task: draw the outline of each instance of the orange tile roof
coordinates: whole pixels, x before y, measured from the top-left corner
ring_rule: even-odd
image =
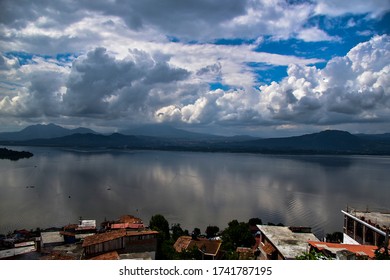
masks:
[[[125,215],[121,216],[119,220],[117,221],[121,223],[137,224],[141,224],[143,223],[141,219],[133,216],[131,215]]]
[[[244,247],[237,247],[236,250],[237,253],[252,253],[253,251],[253,249],[252,248]]]
[[[126,236],[137,236],[144,235],[159,234],[159,232],[157,231],[147,230],[145,231],[128,231],[126,232]]]
[[[177,252],[181,252],[183,250],[194,249],[192,248],[196,247],[206,255],[210,255],[214,256],[217,255],[221,245],[222,241],[218,240],[210,240],[206,238],[199,238],[196,240],[192,239],[192,237],[188,236],[180,236],[176,242],[175,241],[174,247]]]
[[[275,252],[276,249],[269,243],[267,243],[267,244],[262,247],[262,248],[267,255],[271,255],[274,251]]]
[[[111,252],[105,253],[94,257],[89,259],[90,260],[118,260],[120,259],[118,254],[117,251],[113,251]]]
[[[335,251],[347,250],[354,253],[358,256],[367,256],[370,258],[374,258],[375,256],[375,251],[378,247],[377,246],[367,245],[344,244],[313,241],[308,241],[309,244],[314,247],[320,250],[328,250],[332,252]]]
[[[139,229],[144,227],[144,225],[143,224],[135,223],[113,223],[115,224],[111,224],[110,227],[112,229],[128,228],[135,229]]]
[[[75,237],[75,233],[73,232],[64,231],[60,231],[59,233],[64,236],[68,236]]]
[[[105,242],[119,238],[120,238],[126,235],[126,231],[124,229],[120,229],[120,230],[113,231],[97,234],[91,236],[87,236],[84,240],[82,247],[85,247]]]
[[[158,234],[158,232],[156,231],[132,231],[126,232],[126,230],[124,229],[121,229],[113,231],[92,235],[93,236],[87,236],[84,240],[82,246],[85,247],[105,242],[109,241],[126,236],[138,236],[143,235]]]
[[[187,249],[192,239],[190,236],[180,236],[176,241],[174,245],[174,249],[178,252],[182,252],[182,251]]]

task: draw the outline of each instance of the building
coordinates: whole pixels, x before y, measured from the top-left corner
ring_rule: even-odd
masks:
[[[96,220],[83,220],[79,219],[79,224],[70,224],[66,226],[64,226],[62,231],[59,233],[63,236],[65,244],[69,244],[77,242],[84,239],[85,237],[93,235],[97,232],[96,224]]]
[[[212,240],[205,238],[194,238],[190,236],[180,236],[176,241],[173,247],[179,253],[186,250],[191,250],[195,248],[196,248],[202,253],[203,259],[215,259],[218,257],[220,249],[222,242],[221,240]]]
[[[71,254],[66,254],[68,253],[61,251],[57,251],[55,250],[45,254],[44,253],[40,259],[41,260],[76,260],[80,259],[78,257]]]
[[[147,252],[153,260],[155,258],[155,254],[157,247],[157,238],[158,232],[149,230],[139,231],[127,231],[124,229],[109,231],[110,232],[101,233],[86,237],[82,245],[85,258],[91,258],[106,253],[116,251],[119,255],[123,254]]]
[[[314,250],[314,251],[323,253],[327,257],[335,259],[343,260],[370,259],[375,259],[375,252],[378,248],[377,246],[369,245],[344,244],[335,243],[331,243],[316,241],[309,241],[308,243],[310,247],[310,251]]]
[[[53,231],[42,231],[41,233],[40,240],[40,244],[39,248],[40,250],[44,250],[45,248],[57,246],[62,245],[65,243],[64,236],[62,235],[60,230],[57,230],[53,229]]]
[[[255,252],[252,248],[246,247],[238,247],[236,248],[236,252],[238,255],[238,259],[241,260],[252,260],[256,259]]]
[[[358,211],[354,209],[349,208],[345,211],[341,211],[344,215],[343,239],[343,243],[350,244],[375,245],[379,247],[384,246],[386,238],[386,234],[389,234],[390,226],[390,213],[386,213],[365,211]]]
[[[102,223],[102,228],[106,231],[122,229],[131,230],[140,230],[145,229],[145,226],[143,222],[140,218],[135,217],[131,215],[123,215],[125,216],[121,216],[118,220],[114,221],[106,221]]]
[[[311,233],[311,229],[306,227],[290,227],[278,226],[258,225],[260,236],[259,250],[260,252],[259,259],[264,260],[283,260],[294,259],[303,253],[308,251],[308,241],[319,241],[313,233]]]
[[[0,250],[0,259],[11,258],[20,255],[29,253],[37,251],[36,250],[36,245],[35,241],[25,241],[27,242],[22,242],[13,244],[13,248],[9,248],[4,250]]]

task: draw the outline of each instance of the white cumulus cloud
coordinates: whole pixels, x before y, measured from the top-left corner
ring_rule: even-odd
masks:
[[[193,123],[230,123],[275,125],[306,124],[323,125],[362,122],[376,122],[389,121],[390,109],[390,37],[386,35],[373,37],[370,41],[358,44],[344,57],[337,57],[329,61],[324,69],[319,69],[314,66],[297,65],[291,64],[288,69],[288,76],[281,81],[262,86],[257,90],[253,89],[206,92],[191,104],[174,103],[157,110],[155,116],[159,121],[171,120]]]

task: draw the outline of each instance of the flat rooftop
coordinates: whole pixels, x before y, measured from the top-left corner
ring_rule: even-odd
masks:
[[[285,259],[293,259],[304,252],[307,252],[308,246],[308,241],[319,241],[316,236],[312,233],[306,233],[294,232],[289,229],[289,227],[275,226],[262,225],[258,225],[259,230],[260,230],[279,252],[283,255]]]
[[[386,232],[387,229],[390,229],[390,213],[378,212],[363,211],[359,211],[354,209],[349,209],[351,210],[343,211],[344,212],[361,220],[376,227],[385,232]]]

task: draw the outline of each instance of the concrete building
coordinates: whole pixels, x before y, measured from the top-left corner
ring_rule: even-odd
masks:
[[[9,248],[4,250],[0,250],[0,259],[11,258],[20,255],[29,253],[37,251],[36,250],[36,246],[35,241],[27,241],[25,242],[15,243],[13,248]]]
[[[344,214],[344,225],[343,230],[344,236],[343,243],[351,244],[374,245],[380,247],[384,245],[386,238],[386,234],[389,234],[390,226],[390,213],[386,213],[365,211],[358,211],[349,207],[345,212],[344,210],[340,211]]]
[[[60,245],[63,245],[65,242],[64,237],[61,233],[61,231],[43,231],[41,232],[40,243],[40,247],[39,247],[41,250],[48,247],[52,247]]]
[[[284,260],[293,259],[305,252],[308,252],[308,241],[319,241],[315,235],[311,233],[311,229],[306,227],[288,227],[278,226],[258,225],[260,233],[260,241],[259,246],[260,254],[259,259],[264,260]]]
[[[93,235],[97,232],[96,224],[96,220],[84,220],[80,219],[78,224],[71,224],[64,226],[62,231],[59,232],[63,236],[65,243],[70,244],[77,242],[84,239],[85,237]]]

